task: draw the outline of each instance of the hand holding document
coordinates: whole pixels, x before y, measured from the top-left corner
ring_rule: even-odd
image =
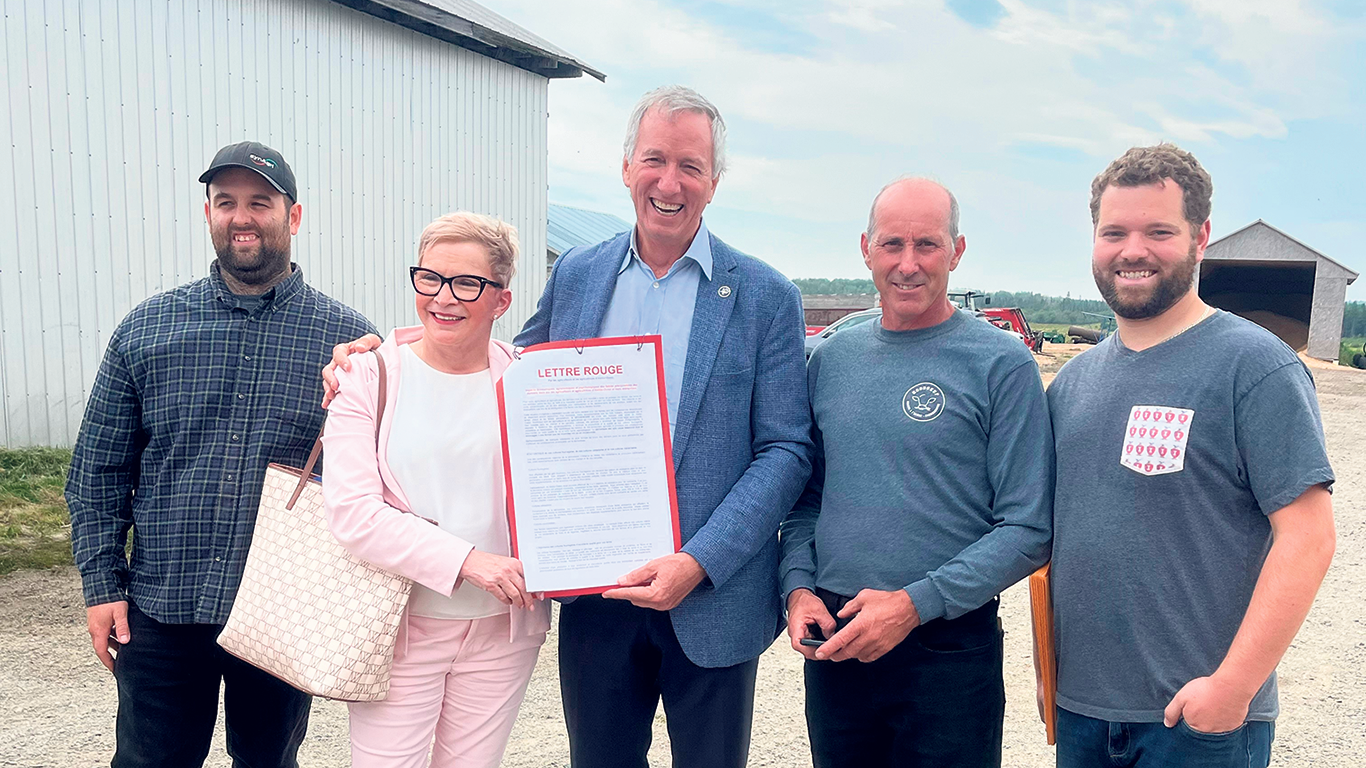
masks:
[[[597,593],[616,586],[618,578],[655,558],[676,552],[681,546],[663,374],[662,341],[658,335],[547,343],[527,348],[504,372],[498,391],[503,432],[508,508],[513,554],[522,561],[528,590],[555,596]]]

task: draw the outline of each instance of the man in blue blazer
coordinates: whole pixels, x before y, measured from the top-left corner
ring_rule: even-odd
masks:
[[[806,485],[813,450],[804,355],[804,323],[799,290],[776,270],[733,249],[709,233],[701,218],[724,169],[724,124],[715,106],[693,90],[672,85],[644,95],[629,121],[622,170],[638,216],[633,230],[591,247],[570,249],[557,262],[534,314],[515,341],[521,347],[554,340],[661,334],[683,549],[622,576],[620,589],[567,601],[561,610],[559,652],[562,698],[575,768],[646,768],[654,714],[663,698],[675,767],[742,767],[747,760],[758,659],[784,626],[778,580],[778,526]],[[378,337],[368,337],[351,346],[352,353],[379,345]],[[347,348],[338,347],[335,358],[343,365]]]
[[[701,218],[724,169],[724,124],[714,105],[689,88],[665,87],[645,95],[630,118],[623,162],[623,180],[630,189],[638,220],[633,230],[596,245],[569,250],[557,261],[537,309],[515,342],[524,346],[553,340],[661,333],[683,543],[682,552],[660,558],[621,578],[622,588],[570,602],[562,607],[559,634],[561,688],[574,767],[645,767],[653,717],[660,698],[664,700],[675,766],[743,767],[747,757],[758,659],[783,626],[777,576],[779,523],[798,497],[810,472],[811,441],[803,346],[804,326],[799,290],[774,269],[729,247],[708,232]]]

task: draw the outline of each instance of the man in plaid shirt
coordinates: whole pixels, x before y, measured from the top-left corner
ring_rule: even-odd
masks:
[[[119,699],[113,767],[201,765],[208,753],[217,713],[218,687],[223,682],[228,751],[236,765],[293,767],[307,726],[310,697],[219,649],[215,640],[229,613],[244,568],[267,463],[303,464],[323,421],[315,383],[333,345],[376,330],[362,315],[308,286],[290,258],[291,239],[299,229],[302,212],[292,171],[279,153],[253,141],[223,147],[199,181],[207,184],[205,214],[217,257],[207,277],[151,297],[130,312],[115,330],[92,390],[66,485],[75,560],[80,571],[95,654],[116,676]],[[130,565],[124,546],[130,526],[134,531]]]

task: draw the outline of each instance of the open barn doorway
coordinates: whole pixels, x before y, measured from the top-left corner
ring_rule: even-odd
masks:
[[[1201,263],[1198,293],[1206,303],[1246,318],[1269,330],[1298,352],[1307,349],[1317,266],[1313,263],[1295,263],[1220,259],[1216,261],[1206,260]]]

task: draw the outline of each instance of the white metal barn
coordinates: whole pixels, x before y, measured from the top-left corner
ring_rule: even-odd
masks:
[[[515,303],[494,332],[509,339],[532,312],[545,280],[547,185],[547,94],[549,78],[603,75],[531,33],[467,0],[5,0],[0,65],[7,96],[0,132],[5,171],[0,179],[0,229],[9,233],[0,249],[0,446],[70,445],[78,432],[88,391],[114,327],[135,304],[157,292],[206,275],[213,254],[203,215],[204,188],[196,180],[220,145],[251,139],[281,150],[297,174],[304,217],[293,251],[309,282],[365,314],[382,329],[414,322],[407,273],[422,226],[440,213],[464,208],[502,217],[520,230],[525,264],[514,281]]]

